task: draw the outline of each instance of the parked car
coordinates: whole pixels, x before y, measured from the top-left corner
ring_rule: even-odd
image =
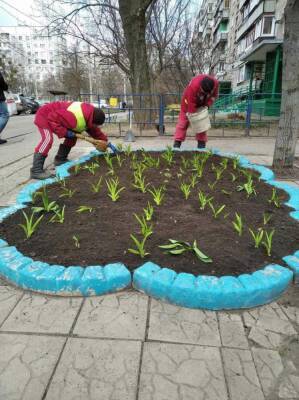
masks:
[[[24,108],[23,112],[26,114],[35,114],[40,106],[38,102],[36,101],[34,97],[26,97],[21,95],[18,97],[20,97]]]
[[[18,115],[21,114],[24,110],[24,106],[20,95],[18,94],[14,94],[13,97],[16,104],[17,109],[17,113]]]
[[[9,114],[10,116],[15,115],[17,115],[17,107],[14,99],[14,95],[13,94],[9,92],[5,92],[6,102],[8,109]]]

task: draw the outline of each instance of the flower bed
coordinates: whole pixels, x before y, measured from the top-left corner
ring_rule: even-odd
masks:
[[[156,273],[163,267],[173,272],[164,274],[172,282],[187,274],[218,277],[225,276],[238,277],[261,269],[268,265],[281,263],[284,256],[295,253],[298,249],[299,225],[297,220],[289,215],[290,209],[284,205],[288,198],[287,193],[265,182],[260,178],[273,179],[272,172],[257,166],[253,169],[244,159],[236,157],[229,158],[206,152],[174,152],[170,149],[163,152],[131,152],[128,147],[116,157],[96,156],[86,163],[74,167],[71,171],[71,177],[40,189],[33,196],[33,202],[28,204],[26,208],[17,211],[4,220],[0,226],[0,236],[30,259],[51,265],[71,267],[79,265],[81,269],[92,266],[118,265],[123,264],[131,271],[150,261],[145,267],[147,272]],[[138,279],[138,269],[135,281],[136,286],[151,293],[148,286]],[[289,282],[292,274],[286,269],[285,284]],[[30,217],[34,233],[30,231]],[[276,271],[285,271],[276,267]]]

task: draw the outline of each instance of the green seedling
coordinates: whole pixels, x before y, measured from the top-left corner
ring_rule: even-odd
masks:
[[[183,194],[184,194],[185,199],[186,201],[189,197],[191,193],[191,184],[183,183],[181,183],[180,188]]]
[[[63,197],[72,198],[75,192],[76,192],[75,188],[74,190],[66,188],[63,188],[63,193],[58,197],[63,198]]]
[[[113,163],[113,158],[109,155],[111,154],[106,153],[108,154],[104,155],[104,158],[107,165],[109,169],[113,169],[114,168]]]
[[[66,180],[64,179],[60,179],[58,182],[61,188],[65,188],[66,186]]]
[[[272,191],[272,195],[270,199],[267,201],[271,204],[272,203],[276,206],[274,207],[280,208],[281,206],[281,198],[279,197],[275,188],[273,188]]]
[[[147,237],[143,237],[143,238],[140,242],[132,233],[130,236],[134,243],[136,247],[135,249],[133,248],[129,248],[128,250],[130,253],[138,255],[142,258],[146,257],[144,256],[151,254],[145,251],[145,243],[147,239]]]
[[[24,216],[25,220],[25,223],[23,224],[19,224],[19,226],[23,229],[25,233],[26,239],[29,239],[34,233],[37,229],[37,227],[43,218],[44,216],[42,215],[39,217],[34,222],[34,218],[35,212],[32,213],[30,217],[29,218],[25,212],[22,212]]]
[[[214,218],[217,219],[217,217],[221,214],[224,209],[225,209],[226,205],[223,205],[218,208],[218,209],[214,207],[214,205],[210,202],[209,201],[209,205],[212,211],[213,215]]]
[[[232,221],[232,223],[234,227],[234,228],[238,233],[240,237],[242,235],[243,227],[243,223],[241,215],[240,215],[237,213],[235,213],[236,220],[234,221]]]
[[[162,155],[162,157],[166,162],[169,166],[171,166],[173,162],[173,158],[174,154],[173,150],[169,145],[168,147],[167,145],[166,150]]]
[[[197,178],[199,177],[195,174],[192,174],[190,180],[190,184],[192,188],[194,188],[198,182]]]
[[[215,172],[216,177],[216,181],[219,181],[221,178],[223,174],[224,170],[222,166],[215,166],[213,163],[212,166],[212,170],[216,171]]]
[[[232,177],[231,181],[234,182],[236,181],[237,177],[234,173],[230,173],[231,177]]]
[[[124,150],[125,153],[128,158],[131,154],[132,152],[132,150],[131,145],[127,145]]]
[[[51,223],[56,223],[54,222],[60,223],[64,223],[65,217],[65,204],[62,209],[59,209],[59,208],[54,211],[54,214],[50,220]]]
[[[90,214],[93,210],[93,208],[88,206],[81,206],[75,211],[78,213],[89,212]]]
[[[200,205],[200,210],[204,210],[207,204],[211,202],[213,199],[214,198],[205,194],[201,191],[198,192],[198,197]]]
[[[161,187],[155,188],[153,185],[153,189],[148,189],[148,191],[152,194],[153,198],[153,200],[158,206],[161,205],[162,201],[163,201],[165,188],[164,186],[159,186]]]
[[[267,254],[270,258],[271,254],[272,244],[273,236],[275,231],[274,229],[270,232],[264,231],[264,239],[262,243],[262,244],[266,249]]]
[[[143,216],[140,217],[136,214],[134,214],[134,215],[140,226],[141,230],[140,234],[141,233],[144,237],[146,237],[150,236],[153,232],[152,225],[148,225],[146,218]]]
[[[125,160],[126,159],[122,158],[120,154],[117,154],[116,157],[119,167],[121,167],[123,163]]]
[[[187,251],[192,251],[196,256],[199,260],[205,263],[211,263],[212,259],[208,256],[206,255],[198,248],[196,240],[195,239],[192,245],[188,242],[173,240],[174,239],[169,239],[170,244],[162,245],[158,247],[164,249],[166,254],[179,255],[180,255]]]
[[[74,241],[75,246],[76,248],[80,248],[80,241],[79,237],[78,237],[75,235],[73,235],[72,238]]]
[[[103,177],[101,176],[97,183],[93,184],[91,184],[91,189],[93,193],[99,193],[100,190],[102,186],[102,181]]]
[[[99,164],[95,162],[92,163],[85,166],[84,165],[84,169],[86,169],[93,175],[95,175],[96,168],[97,169],[99,168]]]
[[[247,181],[249,181],[253,179],[253,177],[252,172],[249,171],[245,169],[240,169],[240,171],[247,179]]]
[[[152,219],[153,214],[154,210],[154,208],[148,201],[147,206],[147,207],[143,209],[145,216],[146,221],[151,221]]]
[[[253,181],[251,176],[247,182],[247,183],[240,185],[237,187],[237,191],[246,191],[247,195],[247,199],[248,198],[253,194],[256,196],[257,194],[255,189],[253,185]]]
[[[48,194],[45,188],[44,187],[42,192],[38,192],[41,197],[43,205],[38,207],[34,207],[32,208],[34,212],[54,212],[58,207],[58,203],[57,205],[56,201],[50,201],[48,195]]]
[[[217,184],[217,180],[216,180],[212,183],[208,183],[208,187],[212,190],[214,190],[215,185]]]
[[[145,177],[143,176],[141,177],[135,176],[135,173],[134,176],[135,183],[132,184],[132,186],[139,190],[143,193],[146,193],[146,190],[149,185],[148,182],[146,185],[145,181]]]
[[[117,150],[120,152],[124,151],[123,150],[123,144],[122,143],[118,143],[116,146]]]
[[[228,160],[229,159],[225,158],[221,161],[220,165],[221,165],[223,170],[226,170],[228,165]]]
[[[249,231],[253,239],[255,244],[255,248],[258,248],[260,245],[264,235],[264,231],[260,228],[255,232],[250,228],[249,227]]]
[[[236,170],[238,168],[238,164],[239,164],[240,157],[239,156],[237,157],[232,158],[233,169]]]
[[[183,167],[185,170],[188,169],[189,165],[189,161],[187,158],[186,160],[184,156],[181,156],[181,162],[183,166]]]
[[[272,217],[272,215],[270,214],[264,213],[263,216],[263,224],[265,225],[269,222]]]
[[[119,187],[119,180],[117,176],[115,179],[112,178],[107,181],[106,180],[106,184],[108,189],[108,196],[113,200],[111,201],[115,202],[119,199],[121,191],[125,189],[125,187]]]

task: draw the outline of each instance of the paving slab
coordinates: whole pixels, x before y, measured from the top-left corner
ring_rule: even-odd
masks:
[[[151,303],[150,314],[149,332],[148,337],[152,340],[157,340],[161,341],[214,346],[221,346],[220,336],[218,328],[217,316],[215,312],[182,308],[174,305],[165,303],[152,299]]]
[[[299,325],[299,307],[287,306],[281,306],[282,309],[291,321],[295,323],[297,325]]]
[[[61,337],[32,336],[16,334],[0,334],[0,400],[41,400],[46,387],[63,346],[66,339]]]
[[[219,349],[214,347],[197,346],[177,344],[161,343],[145,343],[141,371],[138,400],[226,400],[228,399],[223,371]]]
[[[8,315],[18,302],[23,295],[23,293],[21,290],[17,290],[12,287],[5,285],[2,286],[0,283],[0,326]]]
[[[223,346],[230,347],[248,349],[248,343],[244,328],[242,319],[240,315],[234,313],[222,312],[218,312],[219,325],[222,344]]]
[[[141,347],[141,343],[136,341],[125,341],[70,338],[65,347],[59,364],[51,382],[46,396],[46,400],[123,400],[135,400],[136,398],[138,371]]]
[[[65,334],[69,333],[71,327],[78,312],[83,299],[81,298],[68,298],[50,297],[26,293],[2,326],[0,330],[5,331],[43,333],[56,333]]]
[[[222,351],[224,363],[224,368],[231,400],[264,400],[265,398],[260,385],[254,364],[250,350],[222,348]]]
[[[104,297],[87,298],[84,304],[74,330],[75,335],[91,337],[111,338],[134,339],[144,339],[145,333],[147,314],[148,297],[140,293],[133,291],[125,292],[103,296]]]

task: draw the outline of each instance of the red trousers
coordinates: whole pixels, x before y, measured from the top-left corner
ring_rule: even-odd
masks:
[[[175,131],[174,140],[179,141],[184,141],[186,136],[187,129],[189,125],[189,121],[185,112],[181,110],[179,116]],[[197,133],[196,136],[197,141],[200,141],[207,142],[207,133],[205,132],[200,132],[202,133]]]
[[[40,153],[44,155],[45,156],[47,156],[50,149],[51,149],[53,142],[53,133],[51,130],[44,128],[38,127],[39,131],[41,135],[41,139],[35,149],[35,153]],[[76,138],[72,139],[65,138],[64,142],[63,142],[66,146],[71,147],[73,147],[76,143],[77,139]]]

